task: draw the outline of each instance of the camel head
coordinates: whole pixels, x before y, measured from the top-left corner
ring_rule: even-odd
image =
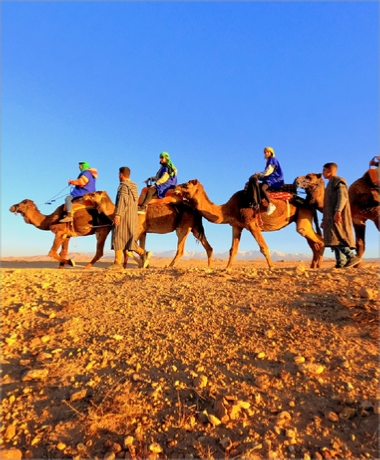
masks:
[[[9,210],[15,214],[19,213],[24,216],[24,215],[28,213],[28,211],[33,211],[37,210],[37,207],[33,201],[28,199],[26,199],[17,204],[12,205]]]
[[[86,200],[90,201],[94,204],[97,205],[101,205],[103,200],[106,199],[110,199],[106,191],[97,191],[95,192],[90,192],[83,196],[83,199]]]
[[[97,209],[98,213],[104,213],[108,217],[114,213],[115,206],[106,191],[97,191],[95,192],[90,192],[83,196],[84,199],[89,201],[93,203]]]
[[[308,204],[316,204],[319,210],[322,210],[323,206],[324,194],[325,189],[324,186],[324,181],[321,173],[310,173],[304,176],[299,176],[295,179],[294,183],[297,188],[303,188],[306,192],[306,199]]]
[[[180,196],[184,201],[188,201],[192,199],[195,195],[197,191],[201,186],[200,182],[196,179],[194,179],[182,184],[180,184],[175,187],[174,191],[175,195]]]
[[[38,211],[37,207],[33,201],[28,199],[25,199],[19,203],[15,204],[10,207],[9,211],[12,212],[17,215],[19,213],[23,216],[26,223],[30,223],[29,219],[28,218],[28,214],[31,212]]]

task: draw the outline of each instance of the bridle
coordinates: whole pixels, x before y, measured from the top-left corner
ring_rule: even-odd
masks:
[[[305,190],[304,194],[305,193],[310,192],[314,192],[321,186],[323,182],[320,182],[316,183],[304,177],[303,179],[299,181],[297,177],[294,181],[293,184],[296,188],[301,188]]]

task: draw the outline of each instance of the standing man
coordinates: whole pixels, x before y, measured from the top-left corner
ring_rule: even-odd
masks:
[[[117,270],[123,270],[122,264],[124,251],[133,251],[139,254],[143,261],[144,268],[149,264],[149,260],[151,256],[151,252],[144,251],[137,245],[138,223],[138,216],[137,212],[138,200],[138,192],[136,183],[130,181],[130,168],[125,166],[119,168],[119,176],[120,184],[118,188],[115,204],[115,214],[113,224],[111,249],[115,249],[115,257],[114,264],[108,267],[108,269]]]
[[[326,247],[331,247],[335,253],[336,263],[335,268],[349,267],[353,267],[361,263],[361,259],[355,256],[351,250],[355,248],[354,236],[353,236],[351,212],[348,196],[348,188],[345,179],[337,175],[338,167],[336,163],[330,162],[323,165],[323,177],[329,181],[326,187],[324,201],[322,227],[324,231],[324,242]]]
[[[60,220],[60,222],[73,222],[72,211],[72,200],[83,196],[87,193],[96,191],[96,180],[98,176],[97,168],[90,168],[89,163],[85,162],[79,162],[79,166],[80,172],[76,180],[69,179],[68,184],[74,186],[70,194],[65,199],[66,209],[67,213],[66,217]]]

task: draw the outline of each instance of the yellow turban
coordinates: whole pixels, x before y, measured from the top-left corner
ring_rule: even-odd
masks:
[[[273,148],[269,147],[265,147],[264,150],[266,150],[270,152],[271,152],[273,158],[274,156],[275,158],[275,153]]]

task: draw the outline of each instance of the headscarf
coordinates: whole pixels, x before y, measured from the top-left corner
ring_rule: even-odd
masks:
[[[88,162],[79,162],[79,165],[82,165],[82,171],[84,171],[90,169],[90,166]]]
[[[265,147],[264,150],[269,150],[267,151],[271,152],[273,158],[275,157],[275,153],[273,148],[269,147]]]
[[[160,154],[160,158],[165,158],[167,159],[167,163],[166,163],[170,169],[170,175],[171,177],[177,174],[177,170],[176,168],[170,159],[168,152],[161,152]]]

